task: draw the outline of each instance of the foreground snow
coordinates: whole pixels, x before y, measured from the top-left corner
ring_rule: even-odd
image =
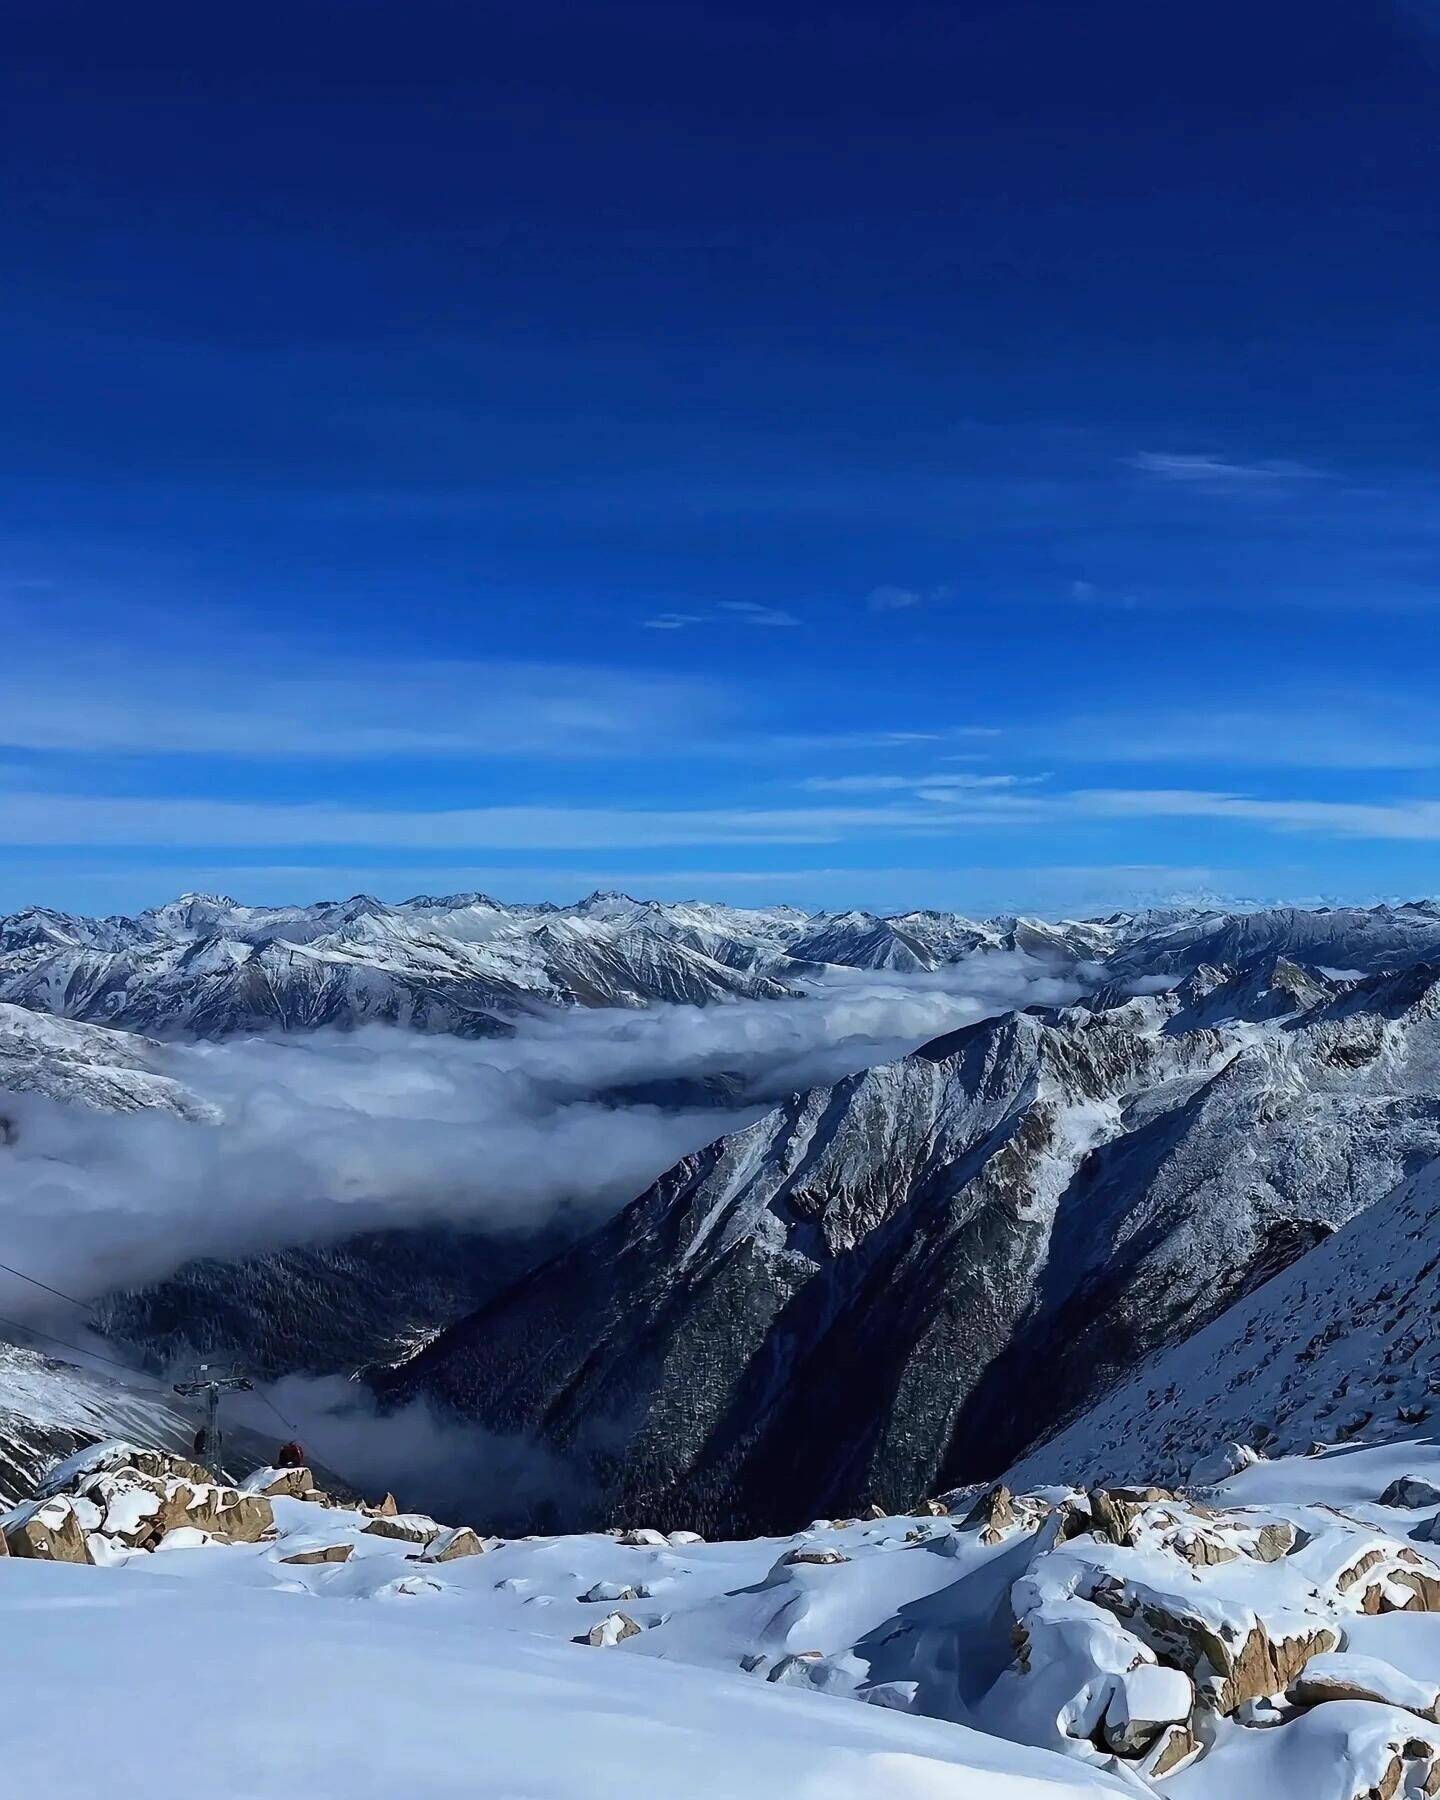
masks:
[[[295,1792],[314,1800],[434,1800],[485,1795],[527,1800],[635,1800],[635,1796],[692,1795],[698,1800],[873,1800],[1051,1800],[1123,1790],[1055,1759],[939,1725],[674,1666],[654,1666],[482,1627],[463,1609],[309,1606],[297,1595],[18,1562],[0,1584],[0,1632],[25,1654],[7,1682],[6,1770],[8,1791],[86,1800],[103,1791],[148,1791],[164,1769],[182,1777],[187,1791],[230,1799]],[[84,1715],[84,1730],[56,1729],[72,1703]],[[135,1660],[143,1652],[150,1667],[141,1690]]]
[[[1200,1492],[999,1491],[913,1516],[816,1523],[792,1538],[705,1544],[689,1533],[647,1531],[498,1542],[412,1515],[335,1505],[314,1494],[308,1472],[260,1471],[235,1490],[207,1484],[202,1471],[120,1447],[80,1453],[53,1476],[54,1493],[5,1519],[12,1558],[0,1567],[0,1641],[8,1646],[6,1770],[15,1791],[79,1797],[171,1767],[217,1797],[297,1791],[322,1800],[489,1795],[541,1800],[693,1794],[707,1800],[796,1795],[845,1800],[1063,1800],[1067,1796],[1156,1792],[1183,1800],[1366,1800],[1432,1794],[1440,1783],[1440,1448],[1419,1440],[1265,1463],[1232,1449],[1239,1472]],[[61,1701],[88,1722],[84,1732],[55,1731]],[[21,1557],[89,1557],[92,1567]]]
[[[448,1586],[402,1596],[382,1582],[365,1606],[315,1603],[346,1591],[327,1578],[274,1582],[269,1554],[243,1558],[245,1573],[231,1580],[189,1565],[206,1557],[165,1552],[151,1568],[97,1569],[12,1561],[0,1583],[0,1635],[13,1650],[5,1732],[7,1791],[86,1800],[103,1791],[148,1791],[162,1769],[182,1773],[187,1790],[229,1800],[294,1792],[313,1800],[475,1800],[613,1800],[686,1795],[711,1800],[1060,1800],[1125,1791],[1112,1780],[1045,1754],[875,1707],[852,1707],[746,1678],[575,1647],[483,1623],[468,1591]],[[84,1718],[84,1730],[56,1729],[72,1707]]]

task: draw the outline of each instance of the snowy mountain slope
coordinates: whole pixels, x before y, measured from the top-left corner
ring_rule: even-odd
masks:
[[[150,1362],[183,1366],[200,1359],[238,1360],[253,1373],[272,1379],[287,1373],[349,1375],[369,1364],[398,1361],[499,1293],[570,1239],[571,1231],[490,1232],[435,1223],[424,1227],[357,1234],[335,1243],[286,1246],[239,1260],[193,1259],[142,1291],[110,1293],[95,1303],[96,1327]]]
[[[161,1047],[130,1034],[47,1016],[19,1006],[0,1004],[0,1095],[25,1091],[117,1112],[155,1107],[192,1121],[214,1120],[214,1109],[160,1069]]]
[[[1406,1437],[1440,1409],[1440,1164],[1432,1163],[1194,1336],[1143,1365],[1099,1402],[1021,1460],[1014,1473],[1021,1482],[1049,1478],[1062,1466],[1075,1479],[1161,1479],[1184,1472],[1218,1440],[1232,1438],[1288,1453],[1362,1434],[1369,1440]]]
[[[1440,904],[1427,899],[1395,906],[1320,908],[1277,907],[1241,912],[1214,910],[1161,918],[1151,926],[1142,918],[1133,922],[1114,960],[1115,973],[1184,973],[1204,964],[1237,966],[1258,957],[1283,956],[1306,965],[1371,972],[1440,958]]]
[[[1218,979],[1206,993],[1217,1024],[1194,1024],[1190,989],[1100,1008],[1036,1009],[974,1025],[895,1063],[804,1094],[677,1165],[620,1216],[433,1344],[383,1384],[397,1397],[422,1392],[499,1430],[534,1432],[585,1460],[607,1491],[609,1517],[643,1510],[749,1529],[788,1524],[807,1510],[845,1510],[877,1496],[898,1504],[940,1482],[994,1475],[1040,1433],[1158,1346],[1180,1340],[1440,1150],[1440,990],[1434,970],[1406,981],[1403,1007],[1357,981],[1294,994],[1279,964]]]
[[[322,1797],[491,1794],[551,1800],[688,1793],[729,1800],[739,1792],[853,1800],[1073,1800],[1107,1793],[1212,1800],[1415,1800],[1440,1786],[1440,1572],[1431,1552],[1440,1506],[1435,1445],[1411,1443],[1253,1468],[1198,1497],[1165,1490],[991,1490],[974,1507],[929,1501],[919,1514],[815,1522],[790,1537],[709,1543],[684,1530],[504,1540],[416,1514],[330,1499],[308,1470],[257,1469],[237,1489],[213,1483],[191,1464],[113,1443],[71,1458],[52,1473],[43,1498],[0,1520],[12,1553],[0,1591],[0,1631],[26,1649],[10,1671],[6,1770],[23,1791],[89,1796],[102,1756],[107,1779],[142,1781],[158,1758],[182,1758],[189,1778],[223,1794],[298,1789]],[[138,1642],[205,1646],[166,1664],[165,1706],[136,1704],[132,1659]],[[53,1732],[56,1691],[83,1705],[88,1733]]]

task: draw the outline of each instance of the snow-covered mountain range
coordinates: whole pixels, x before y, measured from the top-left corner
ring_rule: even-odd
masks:
[[[307,1243],[304,1225],[258,1258],[195,1261],[149,1291],[98,1295],[98,1320],[140,1350],[236,1352],[266,1372],[351,1370],[378,1357],[399,1365],[374,1377],[387,1402],[418,1398],[578,1460],[605,1517],[635,1510],[753,1529],[997,1474],[1159,1352],[1183,1343],[1281,1271],[1322,1254],[1329,1236],[1440,1154],[1440,909],[1430,902],[1362,909],[1179,910],[1056,923],[935,913],[810,915],[598,894],[569,908],[505,906],[477,894],[266,909],[195,895],[130,919],[87,920],[31,911],[0,923],[0,1025],[0,1089],[113,1112],[155,1107],[202,1126],[215,1110],[166,1070],[167,1039],[382,1018],[430,1032],[507,1033],[534,1008],[772,999],[778,1008],[827,979],[923,983],[978,956],[1060,971],[1078,1003],[1004,1012],[842,1078],[796,1092],[677,1163],[614,1217],[531,1269],[542,1245],[428,1227]],[[755,1086],[718,1069],[678,1089],[738,1104]],[[680,1105],[660,1081],[606,1096],[607,1107]]]
[[[0,925],[0,1180],[39,1116],[63,1155],[63,1118],[207,1139],[228,1129],[224,1109],[181,1077],[251,1047],[175,1040],[378,1021],[491,1041],[423,1048],[494,1059],[536,1028],[573,1036],[587,1008],[690,1002],[689,1023],[799,1016],[828,990],[947,992],[973,958],[1036,972],[1071,1002],[1006,1009],[764,1103],[537,1265],[500,1274],[485,1230],[422,1227],[306,1243],[304,1222],[265,1255],[196,1260],[141,1293],[110,1293],[41,1340],[0,1324],[0,1500],[47,1491],[6,1514],[8,1631],[27,1645],[14,1745],[23,1785],[89,1794],[94,1766],[30,1724],[63,1679],[105,1723],[111,1773],[138,1780],[163,1748],[124,1672],[136,1633],[206,1634],[217,1655],[184,1659],[173,1698],[206,1720],[267,1657],[284,1690],[288,1775],[318,1792],[456,1794],[495,1745],[537,1796],[574,1800],[604,1766],[624,1791],[815,1792],[953,1800],[1137,1793],[1183,1800],[1421,1800],[1440,1787],[1440,1461],[1440,908],[1178,911],[1063,923],[670,906],[599,894],[571,909],[502,907],[476,896],[277,910],[192,898],[129,921],[20,914]],[[94,1359],[182,1351],[202,1324],[269,1369],[349,1369],[384,1351],[369,1388],[432,1435],[554,1473],[569,1517],[610,1531],[511,1539],[535,1501],[494,1483],[473,1532],[324,1496],[307,1472],[258,1470],[237,1494],[184,1462],[192,1419],[167,1385]],[[672,1084],[606,1069],[596,1101],[614,1110],[754,1103],[757,1065],[707,1056]],[[187,1742],[187,1767],[221,1792],[252,1784],[273,1700]],[[365,1716],[334,1769],[331,1677]],[[238,1473],[263,1460],[268,1441],[233,1431]],[[393,1743],[442,1745],[431,1767]],[[106,1436],[143,1447],[72,1455]],[[705,1544],[695,1533],[781,1533]]]
[[[1185,972],[1202,964],[1234,967],[1277,952],[1309,964],[1373,971],[1440,955],[1440,909],[1432,902],[1368,909],[1177,910],[1062,923],[1005,916],[980,922],[948,912],[806,914],[792,907],[742,908],[699,902],[662,902],[600,892],[572,905],[513,905],[471,892],[388,904],[367,896],[301,906],[248,906],[223,897],[190,894],[132,917],[87,918],[35,907],[0,919],[0,1001],[153,1035],[205,1035],[379,1022],[477,1036],[503,1032],[514,1013],[544,1005],[640,1006],[663,1001],[701,1005],[731,998],[784,998],[796,983],[827,968],[930,974],[980,951],[1017,951],[1061,968],[1107,963],[1122,980]]]
[[[748,965],[740,938],[708,933],[682,909],[662,918],[635,904],[617,910],[605,895],[571,908],[501,906],[479,895],[424,898],[389,907],[367,897],[303,907],[255,908],[212,897],[191,895],[134,917],[93,920],[34,909],[0,920],[0,998],[64,1016],[165,1035],[227,1036],[232,1033],[380,1023],[480,1037],[505,1032],[507,1015],[545,1005],[640,1006],[659,1001],[701,1005],[728,998],[784,998],[791,991],[782,981]],[[714,934],[717,947],[736,951],[735,964],[720,961],[704,947]],[[778,912],[765,923],[781,935],[786,918]]]

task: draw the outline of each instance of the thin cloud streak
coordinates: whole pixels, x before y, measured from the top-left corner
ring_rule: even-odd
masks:
[[[674,810],[525,806],[419,811],[173,799],[114,798],[19,792],[0,802],[0,842],[12,845],[112,845],[221,848],[370,847],[416,851],[604,849],[736,844],[830,844],[856,837],[948,835],[965,828],[1024,828],[1094,820],[1208,818],[1325,835],[1405,840],[1440,839],[1440,801],[1406,799],[1359,802],[1301,798],[1265,798],[1213,790],[1090,788],[1041,795],[1012,788],[946,787],[917,779],[915,800],[892,805]]]
[[[1303,463],[1281,460],[1249,462],[1236,461],[1213,455],[1153,452],[1139,452],[1125,459],[1128,467],[1166,482],[1198,487],[1263,489],[1290,482],[1324,479],[1324,472]]]
[[[277,675],[262,666],[171,663],[150,674],[133,672],[118,686],[113,664],[47,660],[37,667],[23,657],[9,658],[0,674],[0,747],[43,753],[213,754],[265,761],[467,756],[578,759],[639,753],[663,733],[683,743],[733,723],[735,707],[720,686],[697,677],[650,674],[598,666],[503,662],[341,662],[321,668],[304,658],[295,675]]]
[[[1403,695],[1322,691],[1291,699],[1279,696],[1268,703],[1157,711],[1122,708],[1080,715],[1020,738],[1016,748],[1070,761],[1152,764],[1162,762],[1241,768],[1392,770],[1440,768],[1440,737],[1435,734],[1434,707]]]

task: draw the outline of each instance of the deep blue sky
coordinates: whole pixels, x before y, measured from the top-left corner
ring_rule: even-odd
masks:
[[[564,897],[593,884],[803,903],[1068,908],[1193,889],[1292,897],[1433,892],[1440,827],[1440,305],[1440,1],[875,5],[293,4],[236,9],[46,3],[8,8],[1,90],[0,908],[38,902],[114,911],[200,885],[255,898],[483,886],[517,897]]]

